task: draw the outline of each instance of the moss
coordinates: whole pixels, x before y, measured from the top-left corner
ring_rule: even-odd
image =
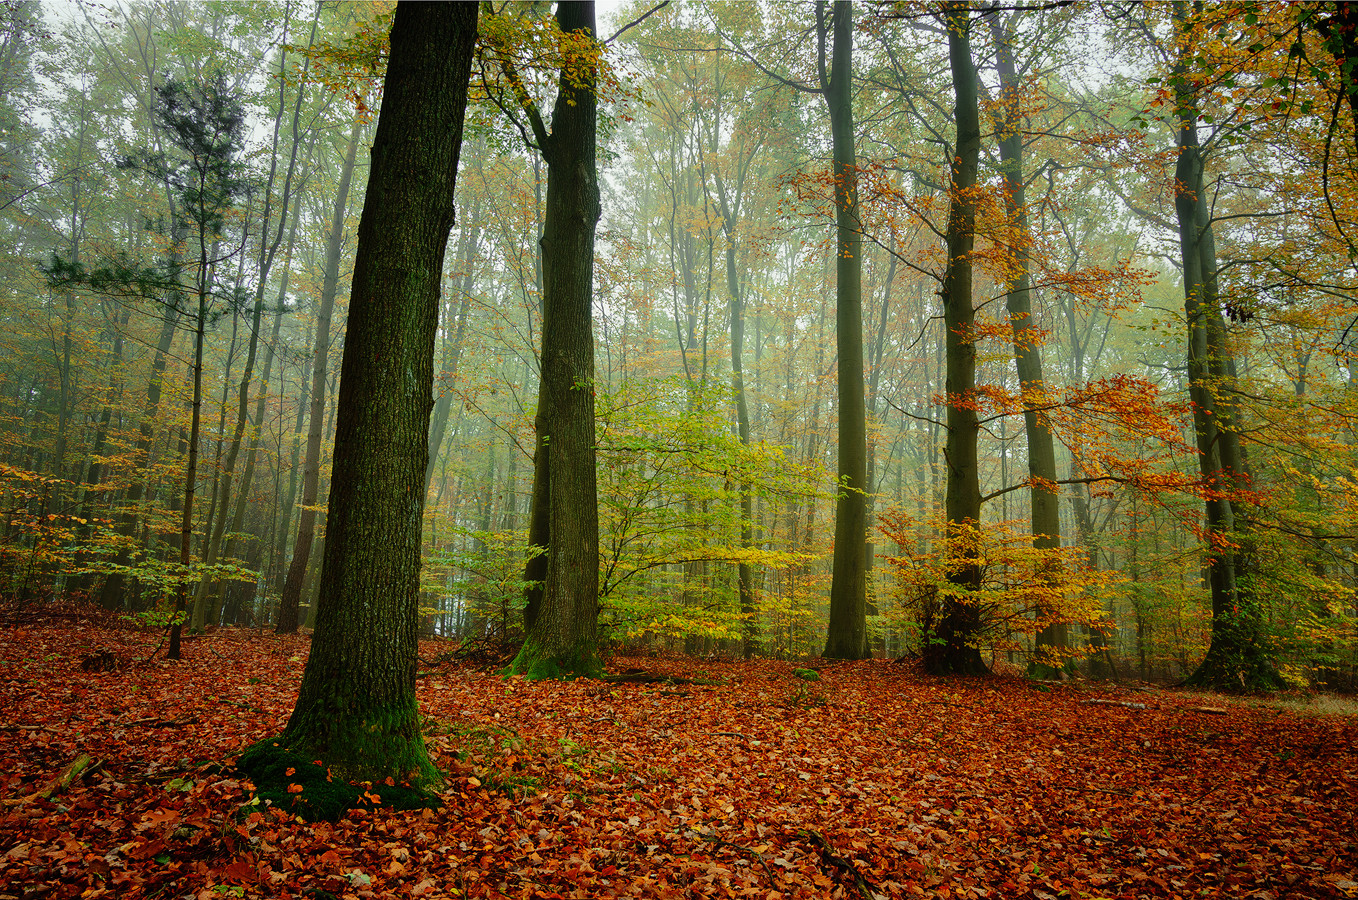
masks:
[[[794,676],[804,681],[813,682],[821,680],[819,672],[813,669],[808,669],[798,668],[793,671]]]
[[[528,680],[570,680],[578,678],[598,679],[603,673],[603,667],[596,652],[582,642],[569,652],[553,655],[546,654],[540,647],[537,641],[531,639],[524,644],[516,658],[500,673],[505,677],[521,675]]]
[[[421,731],[417,700],[413,697],[388,705],[370,702],[360,709],[354,698],[331,696],[312,703],[305,711],[295,712],[279,743],[313,759],[325,759],[335,777],[352,782],[382,783],[389,779],[422,787],[438,787],[443,781],[429,758]]]
[[[1185,681],[1185,685],[1215,690],[1225,693],[1269,693],[1286,686],[1279,674],[1272,649],[1266,637],[1257,608],[1242,595],[1238,609],[1232,613],[1214,615],[1211,638],[1207,653],[1198,667]]]
[[[324,761],[288,748],[275,740],[266,740],[249,747],[237,760],[237,769],[249,776],[255,785],[257,800],[311,821],[336,821],[354,808],[373,809],[381,807],[401,810],[435,808],[443,805],[437,796],[421,788],[405,785],[354,783],[336,777]]]

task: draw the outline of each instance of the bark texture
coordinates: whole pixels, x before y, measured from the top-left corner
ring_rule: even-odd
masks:
[[[418,582],[429,416],[433,401],[433,359],[444,254],[454,215],[453,199],[477,14],[475,4],[399,3],[392,26],[390,55],[359,234],[340,386],[328,521],[315,632],[296,707],[279,744],[325,761],[336,777],[379,782],[388,777],[423,785],[438,781],[420,733],[416,694]]]

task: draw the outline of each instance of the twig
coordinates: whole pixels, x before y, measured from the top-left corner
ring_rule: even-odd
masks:
[[[16,799],[7,799],[2,802],[7,806],[17,806],[26,804],[38,799],[49,800],[54,794],[66,789],[78,778],[84,777],[98,770],[103,765],[103,761],[96,761],[87,754],[82,753],[41,789],[25,797]]]
[[[852,878],[854,885],[863,900],[877,900],[877,886],[865,877],[859,870],[852,860],[839,856],[826,838],[817,831],[810,829],[803,829],[798,832],[809,838],[817,845],[822,857],[837,868],[847,876]]]
[[[144,726],[155,728],[168,726],[193,724],[198,721],[198,716],[185,716],[168,719],[162,719],[154,717],[132,720],[118,724],[123,727],[132,726]]]
[[[1143,703],[1102,699],[1087,699],[1079,702],[1083,705],[1088,705],[1092,704],[1099,705],[1109,705],[1141,710],[1147,709],[1147,705]]]
[[[1058,784],[1059,787],[1069,790],[1084,792],[1094,792],[1128,797],[1135,796],[1131,793],[1120,790],[1085,785],[1063,784]]]
[[[714,828],[712,833],[705,833],[701,831],[690,829],[690,833],[702,838],[722,847],[728,847],[749,855],[759,862],[767,874],[771,884],[776,884],[775,875],[762,853],[749,847],[728,841],[717,836]]]
[[[718,736],[738,738],[746,740],[752,740],[749,736],[739,732],[729,731],[714,731],[707,733],[712,736]]]

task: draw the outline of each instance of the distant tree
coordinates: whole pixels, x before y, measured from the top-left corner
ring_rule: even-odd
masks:
[[[164,177],[177,195],[179,214],[187,225],[187,236],[193,245],[187,250],[196,258],[191,295],[195,298],[192,409],[181,523],[180,556],[181,580],[174,608],[177,616],[187,609],[193,526],[193,504],[196,488],[203,389],[203,359],[206,331],[217,294],[213,273],[229,211],[250,189],[243,172],[245,117],[240,103],[231,93],[224,75],[220,73],[196,89],[171,79],[158,91],[161,126],[177,154],[163,154],[147,159],[147,165]],[[174,622],[167,657],[179,659],[182,622]]]
[[[333,204],[329,234],[326,239],[321,289],[316,311],[316,326],[313,350],[307,438],[303,470],[300,520],[291,560],[283,587],[275,631],[281,634],[296,633],[300,623],[299,611],[305,578],[315,538],[319,494],[322,441],[325,417],[326,386],[328,381],[331,320],[339,285],[340,268],[344,242],[344,225],[361,132],[360,122],[356,119],[352,124]]]
[[[221,72],[194,86],[170,78],[157,89],[156,124],[165,150],[143,151],[119,162],[125,168],[138,169],[164,183],[170,203],[169,248],[165,258],[149,264],[125,253],[88,267],[73,253],[68,259],[56,254],[47,268],[49,283],[55,286],[83,283],[105,294],[160,297],[169,306],[152,384],[148,391],[148,406],[159,405],[161,375],[175,320],[188,311],[193,325],[191,412],[180,522],[180,569],[168,658],[179,659],[182,624],[177,618],[186,611],[190,578],[203,398],[204,351],[207,332],[224,293],[215,276],[216,264],[240,249],[223,249],[231,211],[251,190],[244,172],[245,113]]]

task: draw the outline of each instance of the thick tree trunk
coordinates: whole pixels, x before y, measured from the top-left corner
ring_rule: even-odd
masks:
[[[321,296],[318,308],[314,348],[306,456],[303,469],[302,506],[296,543],[281,598],[276,632],[280,634],[296,633],[303,585],[315,537],[321,454],[329,354],[331,320],[338,287],[340,263],[343,251],[344,222],[362,125],[356,119],[351,128],[347,150],[338,185],[327,244]]]
[[[947,398],[946,479],[945,505],[948,551],[950,555],[948,582],[932,637],[924,649],[925,667],[933,673],[980,674],[987,670],[975,643],[981,623],[975,592],[981,587],[982,574],[975,544],[980,522],[980,497],[977,452],[979,425],[974,405],[976,361],[972,291],[976,206],[974,191],[977,180],[980,143],[977,75],[970,51],[970,4],[964,0],[945,4],[954,90],[957,143],[951,169],[950,204],[947,233],[947,264],[942,287],[946,356],[945,389]]]
[[[852,4],[846,0],[835,0],[832,13],[833,47],[828,75],[823,68],[825,33],[824,2],[817,5],[818,31],[822,49],[821,82],[831,123],[832,165],[836,211],[836,330],[838,357],[838,458],[834,545],[827,640],[823,655],[830,658],[861,659],[870,655],[866,623],[866,558],[867,510],[866,427],[861,298],[861,224],[858,219],[857,173],[852,106],[851,58],[852,50]]]
[[[476,4],[432,4],[398,3],[391,34],[391,49],[359,232],[341,377],[329,510],[315,634],[295,709],[278,743],[297,753],[323,760],[337,777],[379,783],[388,777],[423,785],[439,781],[421,736],[415,691],[418,588],[429,416],[433,400],[433,359],[444,254],[454,215],[454,192],[477,15]]]
[[[591,676],[601,671],[597,648],[598,586],[598,530],[594,412],[595,405],[592,289],[595,228],[600,212],[596,157],[596,103],[592,73],[582,79],[562,73],[549,136],[534,114],[534,130],[548,169],[546,215],[541,243],[543,266],[543,332],[531,541],[547,548],[540,603],[531,611],[525,644],[507,670],[533,677],[557,677],[571,673]],[[562,31],[595,34],[594,2],[565,2],[558,4],[557,20]],[[547,542],[539,543],[545,523]]]

